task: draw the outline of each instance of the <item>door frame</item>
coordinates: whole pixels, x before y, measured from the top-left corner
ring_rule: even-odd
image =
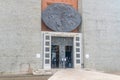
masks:
[[[82,64],[81,60],[82,48],[82,34],[81,33],[77,33],[65,32],[52,32],[42,31],[42,37],[41,35],[42,39],[41,37],[42,40],[41,40],[43,44],[42,43],[43,48],[42,46],[43,50],[42,48],[43,52],[42,50],[43,54],[43,69],[51,69],[51,37],[72,37],[73,39],[73,68],[81,68],[81,62]],[[46,45],[47,42],[49,45]],[[46,56],[47,55],[49,56]]]

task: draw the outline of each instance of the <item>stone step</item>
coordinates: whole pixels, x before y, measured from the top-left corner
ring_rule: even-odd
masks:
[[[38,70],[33,70],[32,74],[33,72],[33,75],[51,75],[57,72],[58,71],[60,70],[58,69],[36,69]]]

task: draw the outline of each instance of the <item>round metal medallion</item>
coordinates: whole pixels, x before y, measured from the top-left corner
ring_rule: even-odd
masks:
[[[55,31],[62,32],[67,32],[71,31],[75,29],[80,25],[81,21],[81,17],[79,13],[71,6],[66,4],[60,3],[54,3],[56,4],[49,5],[42,13],[42,19],[46,25],[46,26]]]

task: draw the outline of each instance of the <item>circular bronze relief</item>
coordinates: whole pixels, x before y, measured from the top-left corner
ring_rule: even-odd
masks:
[[[73,30],[79,26],[81,22],[81,17],[79,13],[71,6],[66,4],[60,3],[54,3],[56,4],[49,5],[42,13],[42,18],[47,27],[48,27],[53,30],[55,31],[64,32],[68,32]]]

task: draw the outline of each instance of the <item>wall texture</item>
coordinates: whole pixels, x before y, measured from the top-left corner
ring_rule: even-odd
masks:
[[[120,0],[86,0],[82,0],[82,8],[83,20],[83,24],[82,28],[83,34],[84,40],[83,38],[84,44],[84,57],[86,54],[90,55],[89,59],[84,58],[84,63],[86,68],[90,68],[100,70],[108,71],[112,71],[116,72],[118,71],[120,72],[120,39],[120,5]]]
[[[42,55],[41,36],[41,0],[0,0],[0,72],[1,74],[6,73],[20,73],[30,72],[32,68],[33,69],[37,69],[42,68],[42,57],[40,58],[36,58],[37,53]],[[79,11],[82,15],[82,27],[80,31],[82,31],[83,35],[83,46],[84,60],[84,64],[85,68],[89,68],[94,69],[105,71],[119,71],[120,73],[120,62],[119,64],[120,58],[120,29],[120,1],[118,0],[83,0],[79,0],[78,5],[79,3]],[[91,56],[87,59],[85,58],[86,54],[90,55]]]
[[[31,71],[31,69],[37,69],[42,67],[42,62],[41,64],[42,59],[40,59],[36,58],[36,54],[39,53],[40,55],[41,51],[40,48],[41,50],[40,33],[40,27],[41,23],[40,18],[41,14],[40,9],[40,0],[0,0],[0,72],[2,73],[6,73],[13,72],[11,73],[18,72],[23,73]]]

